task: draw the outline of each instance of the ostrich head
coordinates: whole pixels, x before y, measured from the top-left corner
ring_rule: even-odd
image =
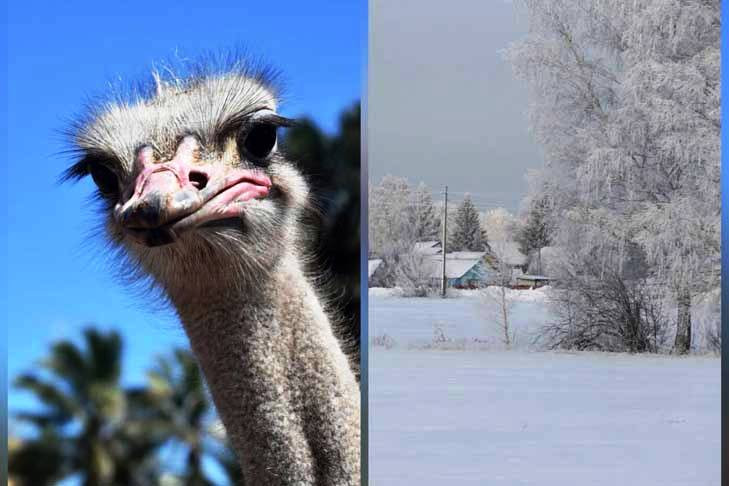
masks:
[[[135,268],[148,275],[168,291],[183,290],[194,283],[198,286],[214,283],[230,272],[221,272],[220,265],[227,270],[237,269],[235,279],[259,279],[259,272],[271,268],[288,246],[296,243],[296,220],[307,199],[307,186],[297,170],[278,150],[277,129],[292,122],[277,114],[277,94],[265,71],[253,71],[240,62],[224,71],[165,79],[154,74],[154,88],[129,100],[106,102],[95,107],[72,130],[73,145],[78,157],[66,173],[67,178],[92,177],[103,203],[106,233],[112,243],[122,248]]]

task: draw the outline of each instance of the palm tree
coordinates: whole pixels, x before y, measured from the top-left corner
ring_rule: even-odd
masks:
[[[14,486],[29,485],[36,485],[43,486],[55,483],[72,472],[66,458],[73,445],[62,439],[52,427],[47,427],[39,431],[38,437],[32,440],[25,441],[15,438],[8,446],[9,461],[8,465],[9,475]]]
[[[161,442],[161,437],[151,434],[148,428],[139,425],[129,413],[144,405],[120,387],[122,340],[117,332],[104,333],[88,327],[84,332],[84,349],[64,340],[53,345],[48,357],[40,363],[44,376],[34,373],[21,374],[15,381],[15,386],[32,392],[45,407],[41,412],[16,414],[18,419],[34,425],[37,430],[36,436],[23,442],[9,457],[9,469],[23,484],[40,485],[52,484],[71,474],[81,473],[83,485],[98,486],[125,484],[155,484],[157,468],[154,453]]]
[[[206,476],[203,470],[203,457],[207,454],[212,454],[215,439],[210,432],[210,425],[213,420],[214,409],[205,389],[202,375],[194,357],[190,351],[179,348],[174,350],[170,356],[158,358],[156,366],[148,373],[147,400],[149,408],[155,410],[155,422],[165,431],[165,435],[186,449],[186,460],[181,479],[186,486],[208,486],[214,484]]]

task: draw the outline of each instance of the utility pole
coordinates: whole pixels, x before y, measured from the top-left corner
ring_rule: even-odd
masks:
[[[448,201],[448,187],[445,185],[444,200],[443,226],[442,245],[442,271],[441,294],[445,299],[447,286],[446,267],[447,238],[447,223],[448,207],[447,209]]]

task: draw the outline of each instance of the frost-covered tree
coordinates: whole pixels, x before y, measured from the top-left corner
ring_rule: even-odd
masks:
[[[438,216],[439,209],[434,204],[429,189],[422,182],[413,192],[406,179],[387,175],[377,186],[370,186],[369,198],[369,242],[371,255],[383,259],[382,267],[378,272],[378,284],[390,287],[395,286],[400,287],[408,295],[425,295],[432,285],[425,255],[414,251],[415,242],[426,240],[439,240],[440,220]]]
[[[493,242],[491,246],[491,254],[495,257],[494,270],[491,280],[492,285],[480,290],[480,303],[484,313],[484,317],[489,324],[495,325],[499,332],[501,342],[506,349],[510,349],[515,341],[515,332],[512,328],[512,312],[515,302],[513,291],[510,287],[513,282],[513,267],[508,263],[509,249],[506,239],[501,239]]]
[[[369,187],[369,222],[368,226],[369,234],[369,248],[371,254],[383,258],[409,251],[416,238],[412,226],[410,214],[412,202],[412,195],[410,187],[406,179],[386,174],[378,185]]]
[[[487,211],[482,218],[482,226],[487,233],[490,241],[510,241],[515,240],[515,236],[517,232],[518,223],[514,215],[504,208],[498,208]]]
[[[453,251],[482,251],[486,249],[487,241],[485,232],[481,227],[479,214],[469,195],[466,194],[463,201],[458,207],[453,224],[453,229],[451,233],[448,248]]]
[[[509,55],[517,74],[531,85],[534,103],[531,116],[535,135],[544,148],[546,161],[542,187],[553,199],[558,241],[572,238],[565,214],[581,214],[585,223],[579,255],[596,259],[594,248],[607,238],[619,256],[610,260],[612,274],[620,274],[627,261],[621,249],[637,246],[644,255],[651,281],[659,283],[677,308],[674,350],[683,354],[691,347],[691,307],[694,296],[719,285],[719,46],[720,18],[718,1],[684,0],[594,0],[579,2],[568,0],[522,0],[529,17],[530,30],[526,39],[510,48]],[[590,221],[601,221],[601,226],[590,226]],[[606,261],[595,261],[603,269]]]
[[[633,207],[632,222],[636,230],[636,240],[643,246],[659,277],[673,292],[678,308],[675,352],[687,353],[691,345],[691,307],[694,296],[718,285],[720,253],[720,86],[720,14],[719,1],[655,1],[644,2],[643,8],[626,33],[625,69],[618,95],[619,106],[609,125],[611,136],[608,145],[596,154],[587,170],[598,171],[597,166],[604,163],[612,179],[625,180],[625,194],[642,202]]]
[[[551,239],[551,229],[549,225],[549,213],[551,208],[548,197],[541,197],[533,200],[526,215],[525,220],[518,233],[516,240],[520,246],[520,250],[528,257],[536,254],[537,264],[537,273],[542,274],[541,255],[542,248],[550,245]]]
[[[369,236],[370,252],[380,257],[395,253],[405,253],[411,250],[415,242],[419,241],[440,239],[440,218],[439,213],[443,210],[435,205],[430,190],[425,184],[421,183],[413,190],[406,179],[387,175],[376,186],[370,186],[369,195]]]
[[[525,8],[529,21],[529,33],[523,40],[511,46],[507,53],[517,76],[526,81],[531,89],[532,101],[530,116],[533,133],[544,149],[545,165],[542,183],[534,186],[540,189],[548,188],[556,208],[569,208],[581,199],[579,194],[584,187],[576,181],[578,168],[586,161],[591,149],[605,134],[605,115],[614,102],[616,85],[615,66],[619,65],[620,31],[623,27],[623,17],[613,10],[616,0],[577,2],[573,0],[521,0],[518,4]]]
[[[439,240],[440,217],[433,200],[430,189],[422,181],[412,193],[412,199],[410,216],[411,220],[412,230],[417,241]]]
[[[452,251],[452,247],[450,237],[453,231],[454,224],[459,206],[449,203],[447,207],[447,228],[448,232],[447,249],[448,252]],[[443,235],[444,211],[444,201],[437,201],[435,204],[437,213],[440,214],[438,230],[438,240],[442,242]]]

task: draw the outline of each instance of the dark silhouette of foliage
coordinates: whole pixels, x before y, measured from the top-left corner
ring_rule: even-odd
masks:
[[[52,484],[71,474],[81,473],[83,485],[150,484],[157,471],[156,459],[151,454],[160,444],[160,438],[148,433],[133,420],[130,411],[140,404],[120,387],[122,347],[121,337],[114,331],[104,333],[88,327],[84,332],[84,347],[80,348],[70,341],[62,341],[53,345],[47,358],[41,362],[41,368],[49,377],[44,377],[39,373],[21,374],[15,381],[15,386],[33,393],[44,406],[44,410],[40,412],[16,414],[17,419],[32,424],[37,430],[36,436],[23,442],[9,458],[9,472],[24,484],[35,485]]]
[[[312,194],[316,210],[309,215],[309,223],[314,230],[311,245],[315,253],[316,261],[312,270],[321,272],[321,267],[325,269],[322,276],[333,301],[335,308],[345,320],[346,336],[359,350],[360,330],[360,165],[361,158],[360,129],[360,105],[359,101],[340,115],[338,133],[329,136],[320,130],[312,120],[304,119],[294,127],[287,130],[282,142],[283,149],[304,173],[312,187]]]

